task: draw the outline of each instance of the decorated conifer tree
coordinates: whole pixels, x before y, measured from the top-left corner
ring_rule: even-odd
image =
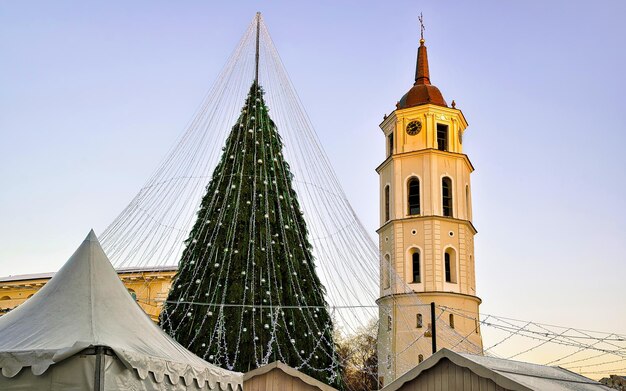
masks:
[[[305,221],[292,185],[292,175],[282,152],[282,142],[275,125],[269,116],[262,89],[255,80],[251,87],[244,106],[226,141],[221,158],[207,187],[179,264],[179,269],[161,315],[161,326],[174,338],[189,349],[210,362],[225,368],[244,372],[274,361],[279,360],[329,384],[340,386],[339,371],[333,340],[333,325],[324,296],[325,290],[317,275]]]

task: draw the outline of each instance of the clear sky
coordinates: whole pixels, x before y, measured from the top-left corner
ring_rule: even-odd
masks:
[[[463,146],[476,168],[473,178],[474,223],[479,232],[476,241],[477,287],[483,312],[569,326],[626,333],[626,207],[626,112],[624,105],[626,55],[624,49],[626,1],[533,1],[503,2],[431,1],[278,1],[212,2],[202,1],[0,2],[0,275],[53,271],[63,264],[91,228],[101,233],[136,193],[182,131],[257,10],[262,13],[294,83],[352,204],[372,235],[378,224],[378,180],[374,169],[384,158],[384,139],[377,125],[412,84],[419,30],[416,15],[424,12],[432,82],[440,88],[449,103],[454,98],[470,123]]]

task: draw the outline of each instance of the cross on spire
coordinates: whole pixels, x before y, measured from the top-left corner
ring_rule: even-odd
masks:
[[[423,21],[423,16],[421,12],[418,18],[420,23],[421,37],[420,41],[420,45],[418,49],[417,64],[416,66],[415,83],[414,85],[423,84],[430,85],[428,62],[426,48],[424,44],[425,41],[423,37],[424,32],[425,28]]]

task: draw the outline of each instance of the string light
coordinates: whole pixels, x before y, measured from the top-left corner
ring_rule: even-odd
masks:
[[[117,267],[178,264],[184,249],[188,247],[193,254],[181,271],[200,270],[203,264],[215,274],[205,291],[199,291],[194,283],[173,285],[184,290],[180,300],[174,301],[174,310],[163,313],[164,325],[176,332],[177,326],[167,323],[172,314],[199,314],[198,306],[210,307],[200,325],[200,331],[208,324],[208,318],[218,319],[213,330],[195,332],[194,341],[209,351],[227,329],[235,329],[241,339],[233,345],[221,344],[219,354],[206,356],[211,362],[225,362],[231,369],[239,358],[238,344],[249,341],[259,353],[254,359],[257,366],[266,365],[273,354],[285,359],[285,351],[267,349],[279,333],[288,333],[289,344],[297,346],[298,338],[315,338],[316,351],[288,348],[299,357],[301,369],[333,375],[341,365],[333,342],[327,337],[329,324],[318,328],[314,310],[325,308],[332,312],[336,330],[345,335],[354,335],[372,319],[392,317],[392,321],[408,330],[409,349],[426,342],[422,331],[414,328],[415,319],[411,310],[393,314],[389,307],[374,305],[380,294],[380,270],[391,266],[387,261],[379,259],[379,249],[353,211],[335,175],[331,164],[290,81],[265,25],[261,22],[261,58],[260,79],[265,87],[265,105],[258,95],[261,91],[251,91],[252,103],[241,112],[250,114],[246,123],[236,121],[241,115],[239,104],[249,95],[250,77],[253,73],[254,23],[249,27],[177,144],[131,202],[101,236],[104,249]],[[261,249],[264,258],[272,259],[278,246],[285,246],[285,241],[275,237],[284,238],[288,231],[298,238],[297,243],[284,251],[295,255],[270,266],[292,277],[284,287],[265,270],[260,272],[256,256],[250,259],[237,281],[247,298],[260,292],[290,291],[300,299],[297,306],[285,306],[270,295],[267,303],[253,307],[240,303],[228,303],[216,296],[229,281],[220,282],[219,276],[226,276],[234,253],[234,220],[226,219],[228,210],[251,209],[250,216],[255,216],[251,230],[266,230],[268,220],[277,219],[281,225],[279,232],[266,232],[249,246]],[[560,332],[542,331],[531,323],[514,323],[512,327],[496,317],[486,317],[480,325],[503,334],[506,340],[488,344],[488,353],[504,347],[518,338],[534,338],[539,342],[550,341],[536,350],[555,344],[584,352],[590,350],[608,355],[623,355],[623,348],[607,345],[624,343],[616,336],[592,346],[602,338],[585,340]],[[186,241],[199,212],[199,201],[211,180],[219,184],[211,195],[207,206],[220,212],[216,215],[203,221],[205,236]],[[481,350],[469,338],[448,327],[441,327],[437,337],[445,344],[463,352],[477,353]],[[267,320],[269,340],[261,340],[262,331],[223,317],[224,309],[241,304],[241,316],[254,316]],[[314,281],[313,271],[318,274],[325,291],[322,297],[329,306],[312,306],[305,302],[308,292],[303,292],[301,283]],[[395,273],[391,279],[397,292],[405,295],[406,305],[421,308],[425,305]],[[285,146],[283,151],[271,149],[275,143],[263,137],[261,123],[270,106],[272,111],[271,137]],[[242,170],[242,155],[255,152],[252,164],[260,170],[246,177]],[[297,199],[291,194],[276,194],[277,181],[285,181],[291,179]],[[216,231],[226,232],[228,248],[213,247]],[[292,318],[281,313],[303,311],[305,321],[294,325]],[[304,216],[309,230],[308,239],[293,221]],[[326,368],[316,367],[311,361],[333,356],[332,363]],[[273,191],[284,207],[279,209],[269,204],[268,197]],[[397,356],[379,356],[380,366],[392,365]],[[227,191],[238,197],[236,203],[221,205]],[[314,257],[298,259],[299,248],[309,248]],[[244,181],[254,184],[252,194],[240,194]],[[224,143],[233,128],[240,129],[233,144]],[[229,172],[219,159],[223,154],[236,170]],[[446,309],[474,320],[476,316],[457,309]],[[203,280],[199,272],[192,272],[190,281]],[[373,366],[362,369],[375,375],[378,368]],[[206,243],[206,248],[195,253],[198,243]],[[223,150],[222,145],[232,145],[231,149]],[[289,161],[288,170],[281,161]]]

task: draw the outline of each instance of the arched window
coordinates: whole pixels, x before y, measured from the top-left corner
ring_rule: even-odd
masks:
[[[391,331],[392,329],[392,319],[391,315],[388,315],[387,318],[387,327],[388,331]]]
[[[407,191],[408,197],[408,215],[420,215],[420,183],[418,178],[412,177],[408,182],[408,187]]]
[[[418,357],[418,363],[419,363],[423,362],[424,358],[422,354],[419,354]]]
[[[388,151],[387,156],[391,156],[393,154],[394,146],[394,140],[393,133],[390,133],[388,137]]]
[[[455,327],[454,322],[454,318],[453,314],[450,314],[449,317],[449,324],[452,329],[456,328]]]
[[[415,283],[421,283],[420,259],[420,252],[416,249],[412,252],[411,256],[412,260],[412,282]]]
[[[437,148],[442,151],[448,151],[448,126],[443,124],[437,124]]]
[[[465,191],[466,209],[466,214],[468,219],[471,219],[471,217],[470,202],[469,185],[466,185],[465,187]]]
[[[451,262],[450,255],[447,251],[444,255],[445,269],[445,278],[446,282],[451,282]]]
[[[416,317],[416,328],[422,328],[423,326],[423,318],[422,314],[418,313]]]
[[[445,281],[449,283],[456,283],[456,253],[454,249],[448,247],[444,254],[444,263],[445,277]]]
[[[451,179],[448,177],[442,177],[442,198],[443,216],[449,217],[453,217],[453,207],[452,186]]]
[[[135,291],[132,289],[128,289],[128,291],[131,296],[135,301],[137,300],[137,296]]]
[[[389,185],[386,185],[384,191],[384,214],[385,222],[389,221],[390,219],[390,189]]]
[[[387,290],[390,286],[390,275],[391,263],[389,254],[384,255],[384,260],[382,265],[383,283],[383,288]]]
[[[12,299],[8,296],[4,296],[0,298],[0,301],[9,300],[10,300]]]

